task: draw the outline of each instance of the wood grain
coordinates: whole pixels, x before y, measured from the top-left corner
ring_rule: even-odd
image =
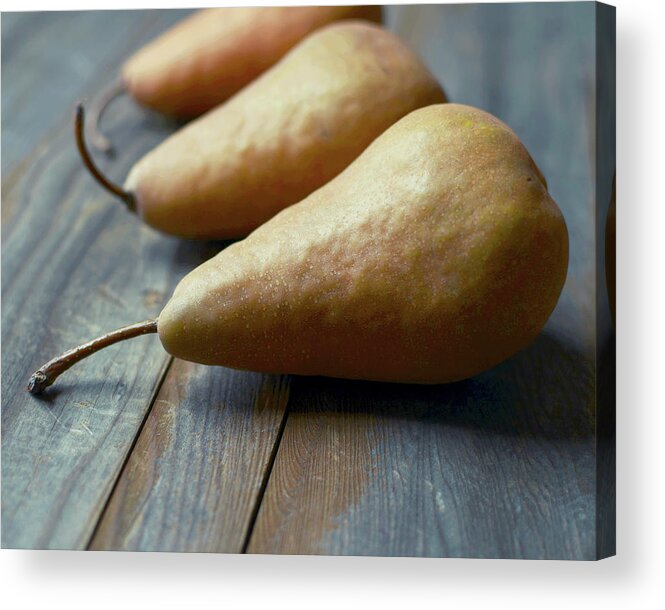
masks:
[[[594,453],[588,449],[594,432],[590,405],[569,399],[574,393],[587,394],[593,387],[592,363],[570,353],[548,335],[542,335],[531,348],[507,364],[467,382],[433,387],[406,386],[317,379],[297,379],[293,384],[287,424],[249,546],[249,552],[273,553],[406,556],[584,558],[593,546]],[[531,374],[536,365],[547,371],[535,384]]]
[[[288,378],[199,366],[176,360],[165,381],[101,521],[90,548],[97,550],[143,550],[158,551],[241,552],[279,439],[288,396]]]
[[[60,108],[63,118],[48,137],[27,156],[20,175],[3,188],[3,211],[10,207],[12,213],[3,216],[2,259],[2,547],[18,548],[85,548],[170,360],[155,337],[143,337],[121,346],[115,346],[72,369],[41,400],[30,396],[25,390],[27,376],[48,358],[74,345],[127,322],[156,316],[178,278],[218,249],[220,244],[187,244],[155,234],[103,193],[82,168],[73,142],[70,113]],[[141,153],[151,147],[169,131],[139,131],[126,141],[123,153],[114,160],[112,171],[121,176]],[[39,69],[31,85],[23,82],[24,91],[48,99],[42,90]],[[14,125],[14,115],[3,110],[3,149],[6,143],[6,125]],[[14,44],[31,45],[29,22]],[[59,48],[60,28],[50,27],[52,48]],[[17,48],[3,62],[19,61],[24,51]],[[72,25],[70,45],[76,43],[78,29]],[[12,86],[5,80],[2,99]],[[150,17],[159,26],[159,12]],[[109,128],[119,127],[110,116]],[[38,25],[45,17],[37,14]]]
[[[68,118],[75,100],[92,97],[108,80],[128,54],[191,11],[55,11],[27,13],[3,13],[2,18],[2,77],[4,85],[2,95],[2,175],[4,181],[23,159],[41,143],[50,138],[54,129]],[[129,117],[139,117],[140,113],[135,109]]]
[[[567,219],[571,243],[570,273],[560,303],[542,335],[525,351],[491,371],[463,383],[429,388],[299,378],[293,384],[288,420],[248,549],[264,553],[595,559],[595,447],[594,430],[595,296],[593,178],[591,165],[593,137],[594,19],[593,4],[533,4],[398,7],[390,23],[425,59],[453,101],[477,105],[504,119],[520,136],[547,177],[551,191]]]

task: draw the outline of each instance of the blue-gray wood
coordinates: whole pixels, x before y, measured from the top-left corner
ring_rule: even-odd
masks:
[[[132,51],[180,19],[190,11],[106,11],[7,13],[2,14],[2,181],[40,142],[45,143],[55,129],[69,118],[74,101],[94,95]]]
[[[224,245],[216,243],[187,243],[159,235],[144,226],[99,188],[83,168],[74,145],[72,130],[73,105],[82,92],[93,94],[113,76],[127,52],[183,16],[183,12],[148,12],[5,15],[3,19],[3,74],[18,75],[3,82],[3,149],[12,168],[3,182],[2,289],[2,546],[16,548],[87,548],[162,381],[170,359],[155,337],[146,337],[108,349],[67,372],[43,398],[34,398],[25,391],[28,374],[51,356],[120,325],[157,315],[177,280]],[[242,379],[232,372],[219,369],[219,392],[210,408],[217,408],[229,382],[245,403],[257,392],[263,401],[250,412],[262,413],[275,403],[275,426],[265,417],[246,418],[235,403],[208,426],[208,434],[229,438],[241,458],[246,447],[267,462],[271,458],[270,429],[279,432],[285,392],[283,383],[266,384],[262,376],[248,374]],[[121,99],[110,108],[104,123],[116,140],[119,153],[113,160],[99,160],[106,171],[121,180],[133,161],[175,129],[173,125],[141,111],[127,99]],[[266,465],[253,461],[251,474],[261,482],[257,485],[236,484],[225,499],[254,509]],[[93,57],[96,69],[83,74],[75,69],[82,57]],[[176,420],[182,429],[177,438],[186,445],[200,446],[200,438],[188,439],[181,417]],[[95,42],[111,36],[115,41],[101,54]],[[56,55],[64,64],[53,68],[55,76],[44,67]],[[253,447],[257,439],[264,440],[265,455]]]
[[[417,50],[442,83],[451,100],[481,107],[508,123],[521,138],[548,180],[550,191],[565,215],[570,235],[570,269],[562,297],[543,333],[527,350],[498,367],[471,380],[447,386],[425,388],[326,380],[295,380],[285,430],[249,546],[252,552],[336,554],[596,559],[595,316],[595,125],[594,121],[595,53],[595,3],[527,3],[523,4],[399,7],[389,13],[391,26]]]
[[[9,206],[10,220],[3,223],[2,256],[2,543],[4,547],[32,548],[76,548],[85,547],[153,397],[169,359],[153,336],[111,348],[67,372],[43,399],[30,396],[26,391],[26,376],[49,358],[77,344],[126,323],[156,316],[178,277],[201,258],[197,249],[161,238],[143,226],[97,188],[82,168],[72,141],[71,125],[66,124],[28,164],[19,179],[3,194],[3,207]],[[128,147],[128,156],[138,153],[136,146]]]
[[[387,23],[419,52],[454,101],[476,105],[506,121],[522,139],[547,178],[552,194],[564,213],[570,233],[571,268],[561,301],[542,335],[523,353],[474,379],[446,386],[426,387],[301,378],[289,379],[172,362],[152,336],[109,349],[72,369],[40,401],[24,392],[27,375],[50,356],[116,326],[156,315],[178,279],[224,244],[188,244],[153,233],[99,190],[78,161],[70,129],[73,103],[102,89],[131,51],[184,15],[177,11],[141,11],[4,14],[2,21],[2,277],[2,547],[59,548],[591,559],[611,551],[611,543],[599,544],[597,532],[612,540],[611,513],[603,521],[597,506],[596,395],[595,132],[596,12],[594,3],[419,6],[388,8]],[[103,124],[117,145],[118,156],[99,162],[111,176],[121,181],[134,160],[178,127],[122,98],[111,106]],[[611,436],[603,460],[611,463]]]
[[[90,545],[94,550],[138,550],[161,551],[242,552],[264,487],[268,469],[279,441],[288,397],[289,378],[213,367],[204,367],[181,361],[175,361],[163,385]]]

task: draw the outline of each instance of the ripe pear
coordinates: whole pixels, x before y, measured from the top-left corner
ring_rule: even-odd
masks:
[[[343,173],[300,203],[285,210],[250,235],[184,277],[158,319],[158,333],[165,348],[174,356],[199,363],[262,371],[401,382],[436,383],[465,379],[493,366],[525,347],[541,330],[556,304],[567,273],[568,244],[565,220],[548,193],[545,180],[519,139],[506,125],[485,112],[463,105],[443,104],[414,111],[384,133]]]
[[[122,81],[127,90],[137,102],[159,112],[179,118],[191,118],[211,109],[230,97],[273,65],[301,40],[320,27],[343,19],[364,19],[381,22],[381,6],[298,6],[292,7],[257,7],[217,8],[202,10],[187,18],[138,51],[124,63],[121,73]]]
[[[443,90],[420,60],[393,33],[367,22],[347,21],[322,28],[303,41],[275,66],[226,103],[184,127],[135,164],[128,176],[120,196],[150,225],[166,233],[188,238],[242,238],[282,209],[296,203],[337,175],[386,129],[414,109],[445,101]]]
[[[548,192],[543,176],[515,134],[504,123],[477,108],[442,103],[414,111],[385,132],[345,171],[301,202],[281,212],[242,241],[235,243],[184,277],[158,319],[123,329],[69,352],[39,369],[31,379],[29,390],[38,393],[81,356],[125,337],[157,331],[165,349],[177,357],[199,363],[268,372],[431,384],[464,379],[492,367],[525,347],[540,331],[557,303],[568,269],[568,237],[564,218]]]

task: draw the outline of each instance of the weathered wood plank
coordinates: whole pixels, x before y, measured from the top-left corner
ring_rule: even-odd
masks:
[[[108,81],[128,54],[191,11],[88,11],[66,12],[53,11],[28,13],[3,13],[2,18],[2,173],[3,182],[29,153],[69,116],[73,104],[77,99],[94,96]],[[139,110],[128,107],[129,121],[140,115]]]
[[[595,559],[595,444],[594,435],[595,331],[593,178],[592,173],[594,47],[593,4],[533,4],[400,7],[389,17],[394,28],[412,44],[439,77],[452,100],[479,106],[504,119],[521,137],[550,182],[550,190],[564,212],[570,230],[570,272],[560,303],[543,333],[530,348],[495,369],[466,382],[430,388],[311,379],[294,380],[284,434],[248,548],[248,552]]]
[[[186,244],[159,235],[144,226],[101,191],[84,170],[77,156],[68,115],[41,145],[9,187],[3,189],[3,204],[13,211],[3,219],[2,260],[2,546],[16,548],[85,548],[144,417],[169,359],[154,336],[113,347],[68,372],[43,400],[33,398],[24,391],[28,374],[47,359],[68,347],[125,323],[157,315],[176,280],[220,246],[213,244]],[[166,135],[167,131],[136,130],[114,163],[104,163],[118,176],[124,175],[135,158]],[[57,56],[64,46],[81,57],[94,37],[74,24],[64,38],[57,27],[50,29],[50,52]],[[24,83],[24,92],[46,104],[49,99],[36,77],[31,85]],[[6,143],[5,125],[20,131],[20,121],[3,109],[3,149]],[[135,40],[122,35],[132,29],[115,24],[116,45]],[[26,59],[19,47],[8,57],[2,55],[10,74],[12,62]],[[12,89],[11,80],[4,80],[3,97]],[[83,14],[70,16],[73,21],[90,19]],[[30,37],[20,36],[21,43],[30,47]],[[136,18],[124,15],[128,27]],[[119,127],[111,115],[109,128]]]
[[[153,336],[112,348],[69,371],[42,401],[24,392],[27,375],[45,359],[74,344],[120,324],[156,315],[178,278],[224,245],[219,243],[189,244],[155,234],[111,201],[86,174],[77,158],[68,117],[45,138],[40,124],[25,138],[43,138],[3,182],[3,511],[3,546],[26,548],[103,548],[242,551],[274,452],[288,395],[288,379],[175,363],[168,372],[150,417],[147,413],[170,360]],[[120,154],[112,160],[100,159],[101,166],[114,177],[122,178],[134,160],[177,126],[137,108],[126,98],[110,106],[104,122]],[[133,23],[159,22],[159,12],[124,13],[124,28],[131,33]],[[93,13],[80,13],[64,29],[102,29]],[[20,82],[24,94],[42,90],[41,69],[36,69],[31,82]],[[84,55],[88,39],[71,43],[73,54]],[[104,80],[98,78],[93,82],[80,82],[80,90],[97,90]],[[134,44],[127,41],[114,59],[118,64]],[[19,20],[20,31],[30,31],[31,15]],[[12,126],[17,133],[23,130],[18,117]],[[111,59],[105,77],[117,68]],[[154,28],[142,28],[148,38]],[[67,103],[69,116],[75,96]],[[55,52],[69,58],[65,48]],[[22,58],[20,45],[13,57]],[[167,15],[171,22],[180,12]]]
[[[199,366],[177,360],[169,372],[97,530],[90,548],[97,550],[145,550],[154,551],[241,552],[279,439],[288,396],[288,378]]]
[[[510,363],[467,382],[435,387],[404,386],[318,379],[294,381],[286,427],[249,546],[248,552],[270,553],[410,556],[586,558],[593,546],[593,453],[588,449],[594,423],[587,404],[569,399],[576,392],[586,393],[594,386],[590,363],[567,350],[549,336],[544,334],[532,347]],[[533,369],[545,372],[533,384]]]

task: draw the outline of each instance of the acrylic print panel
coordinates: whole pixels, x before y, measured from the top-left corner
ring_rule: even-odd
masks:
[[[420,57],[453,102],[485,110],[508,124],[532,155],[566,221],[569,239],[569,264],[563,291],[544,328],[527,347],[497,365],[457,382],[426,385],[297,375],[206,366],[172,358],[152,335],[115,345],[73,367],[37,398],[24,390],[30,373],[57,353],[119,326],[158,316],[181,278],[230,244],[226,241],[194,241],[165,235],[142,223],[99,187],[82,165],[72,134],[72,112],[77,99],[97,99],[134,52],[193,12],[174,10],[4,13],[2,22],[2,547],[13,548],[592,560],[614,554],[614,320],[609,294],[613,295],[614,61],[614,8],[590,2],[384,6],[382,23]],[[184,125],[189,117],[175,120],[122,94],[105,111],[100,125],[116,149],[113,157],[93,149],[92,157],[103,173],[119,185],[137,160]],[[294,335],[307,333],[307,325],[292,324]],[[270,101],[276,105],[287,96],[285,90]],[[488,180],[476,172],[468,181]],[[362,130],[377,118],[367,115]],[[283,346],[299,345],[297,335]],[[348,357],[362,363],[357,350]]]

